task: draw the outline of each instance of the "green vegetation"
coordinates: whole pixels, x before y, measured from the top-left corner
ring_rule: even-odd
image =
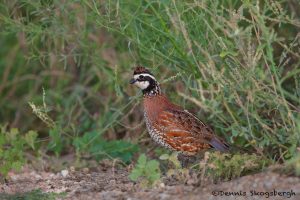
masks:
[[[231,144],[256,153],[266,161],[284,162],[295,157],[300,141],[300,69],[299,36],[300,24],[299,15],[300,5],[297,0],[268,1],[230,0],[213,1],[209,0],[198,1],[160,0],[126,1],[113,0],[103,1],[86,0],[74,1],[47,0],[43,1],[31,0],[2,0],[0,6],[0,124],[8,124],[8,128],[1,131],[0,157],[6,159],[12,155],[17,157],[18,165],[11,162],[3,168],[1,173],[6,173],[11,168],[17,168],[25,162],[24,151],[40,156],[47,155],[58,156],[69,153],[76,153],[78,160],[88,153],[94,159],[117,158],[128,164],[139,150],[144,151],[145,128],[142,124],[142,110],[137,106],[139,97],[135,88],[130,87],[128,83],[135,65],[141,64],[150,68],[160,81],[164,90],[174,101],[195,113]],[[228,178],[236,175],[222,175],[222,170],[226,170],[237,162],[241,165],[248,159],[257,160],[251,155],[232,155],[233,163],[226,163],[218,168],[220,176]],[[18,132],[18,140],[6,140],[10,132]],[[216,159],[227,159],[229,155],[219,155]],[[36,144],[41,154],[37,154]],[[7,144],[13,148],[6,148]]]
[[[161,174],[159,166],[159,162],[155,160],[147,160],[147,158],[145,154],[141,154],[138,159],[135,168],[134,168],[129,176],[130,179],[134,181],[136,181],[140,178],[141,180],[142,178],[141,185],[147,186],[150,186],[156,183],[160,178]]]
[[[235,154],[231,154],[216,152],[205,152],[204,158],[192,166],[191,167],[192,171],[182,167],[177,157],[178,153],[164,154],[160,156],[160,160],[165,161],[161,164],[167,163],[166,169],[160,170],[158,161],[156,160],[147,161],[146,155],[142,154],[139,158],[137,163],[129,176],[130,179],[134,181],[140,180],[140,184],[143,186],[152,186],[156,184],[164,172],[167,177],[173,179],[181,183],[187,183],[194,179],[194,184],[201,184],[206,179],[216,182],[221,181],[227,181],[248,174],[257,172],[265,168],[272,163],[272,161],[257,155],[244,153],[244,154],[237,153]],[[292,173],[297,175],[299,168],[299,158],[296,160],[287,162],[288,166],[283,169],[291,175],[291,171],[296,170]],[[198,174],[194,177],[190,172]]]
[[[5,126],[1,126],[0,129],[0,172],[1,176],[5,178],[10,170],[13,169],[19,171],[26,161],[24,157],[24,151],[30,149],[35,149],[35,142],[37,137],[37,133],[34,131],[30,131],[25,134],[21,135],[21,134],[17,128],[12,128],[11,130],[7,130]]]
[[[200,165],[200,168],[202,172],[215,180],[229,180],[252,172],[256,172],[262,169],[270,164],[270,160],[264,159],[254,154],[251,155],[247,154],[236,154],[232,155],[228,154],[222,154],[218,152],[211,153],[211,154],[207,152],[206,157]]]
[[[53,200],[61,198],[65,197],[64,196],[64,194],[50,193],[44,193],[40,190],[35,190],[25,193],[20,193],[12,195],[2,194],[0,194],[0,198],[6,200]]]
[[[170,178],[171,177],[175,178],[179,181],[183,183],[186,183],[189,179],[190,178],[189,173],[190,173],[189,169],[183,167],[179,160],[178,159],[178,154],[179,153],[175,152],[171,154],[164,154],[159,157],[161,159],[159,160],[167,161],[168,165],[167,171],[166,172],[166,176]]]
[[[293,175],[293,174],[297,176],[300,176],[300,153],[297,153],[292,159],[288,160],[285,164],[286,164],[284,169],[283,172],[289,174],[289,175]]]

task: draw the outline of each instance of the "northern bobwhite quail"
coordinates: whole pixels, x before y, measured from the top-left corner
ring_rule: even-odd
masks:
[[[230,148],[223,140],[216,136],[212,130],[191,113],[179,106],[170,102],[166,96],[161,91],[159,84],[151,72],[147,69],[143,67],[136,67],[133,74],[133,78],[129,82],[135,85],[142,89],[143,97],[144,115],[148,131],[152,139],[159,144],[170,149],[170,150],[177,151],[185,155],[193,155],[202,150],[213,148],[219,151],[226,151]]]

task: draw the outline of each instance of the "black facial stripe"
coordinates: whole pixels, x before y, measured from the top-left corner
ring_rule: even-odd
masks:
[[[154,80],[154,82],[156,81],[152,78],[148,76],[142,76],[144,77],[140,77],[136,80],[139,81],[149,81],[149,83],[153,82]]]
[[[151,75],[149,74],[144,74],[144,73],[140,75],[135,75],[133,76],[137,76],[136,79],[136,81],[143,82],[141,81],[146,81],[151,82],[152,81],[156,82],[155,78]]]
[[[151,72],[147,71],[143,72],[134,72],[133,75],[142,74],[148,74],[153,76],[153,74]]]

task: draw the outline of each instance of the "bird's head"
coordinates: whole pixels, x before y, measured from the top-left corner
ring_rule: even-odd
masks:
[[[147,69],[145,67],[139,66],[137,67],[136,67],[133,74],[133,78],[130,80],[130,84],[133,84],[140,88],[143,92],[143,94],[148,94],[152,95],[159,94],[160,92],[159,84],[156,80],[152,73]]]

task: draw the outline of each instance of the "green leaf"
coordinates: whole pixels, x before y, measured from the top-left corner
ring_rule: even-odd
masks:
[[[16,161],[12,163],[11,168],[15,170],[20,171],[24,163],[23,163],[19,161]]]
[[[9,141],[13,141],[16,140],[18,133],[19,135],[19,130],[16,128],[12,128],[10,131],[10,133],[9,131],[7,137]]]
[[[129,177],[132,181],[136,181],[142,174],[142,170],[134,169],[133,169],[129,176]]]
[[[159,162],[155,160],[150,160],[147,164],[147,166],[146,167],[151,170],[154,170],[159,168]]]
[[[223,58],[227,56],[228,55],[236,56],[239,54],[237,52],[229,51],[223,51],[220,53],[220,57]]]
[[[131,180],[135,181],[142,177],[141,182],[142,183],[146,183],[146,185],[150,184],[150,185],[154,184],[157,180],[159,180],[161,175],[159,166],[159,162],[156,160],[148,160],[147,162],[147,158],[145,154],[141,154],[138,159],[137,163],[135,167],[130,174],[129,177]]]
[[[160,173],[159,172],[151,174],[150,179],[151,182],[153,183],[158,180],[160,179]]]
[[[63,149],[63,140],[61,136],[60,129],[58,128],[54,128],[56,129],[52,129],[49,131],[50,141],[48,145],[48,149],[51,151],[53,151],[56,155],[57,157],[60,154]]]
[[[34,131],[30,130],[25,136],[25,140],[28,145],[34,150],[35,148],[35,144],[34,146],[37,137],[38,135],[36,131]]]
[[[146,155],[145,154],[141,154],[138,159],[138,165],[143,166],[145,166],[147,161]]]

